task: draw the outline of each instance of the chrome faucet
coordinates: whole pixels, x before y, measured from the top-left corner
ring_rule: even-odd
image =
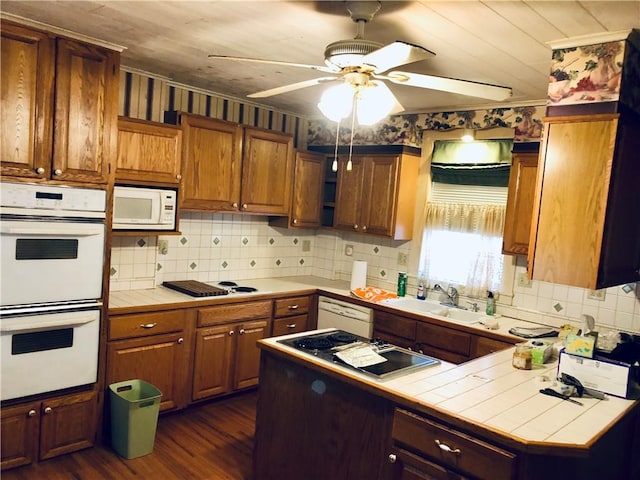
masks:
[[[439,291],[446,295],[448,300],[447,302],[442,302],[442,304],[446,306],[455,307],[459,308],[458,301],[459,303],[459,295],[457,289],[454,287],[449,287],[449,291],[444,290],[439,284],[434,284],[434,290]]]

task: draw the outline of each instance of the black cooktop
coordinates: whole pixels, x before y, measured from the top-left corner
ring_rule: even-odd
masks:
[[[317,333],[278,340],[278,342],[331,363],[336,363],[361,372],[378,379],[383,379],[415,369],[440,364],[439,360],[378,340],[371,340],[340,330],[332,330],[332,331]],[[384,362],[364,367],[356,367],[344,362],[335,355],[341,348],[357,342],[370,346],[372,350],[386,359]]]

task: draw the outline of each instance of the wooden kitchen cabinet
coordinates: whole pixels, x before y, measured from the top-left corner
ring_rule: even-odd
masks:
[[[272,327],[272,336],[279,336],[294,333],[302,332],[309,329],[309,308],[311,303],[311,299],[308,295],[274,300],[274,307]]]
[[[454,329],[425,322],[418,322],[416,334],[416,349],[427,355],[449,362],[459,364],[471,359],[472,334]]]
[[[477,358],[509,348],[514,346],[517,342],[513,340],[509,341],[490,338],[482,336],[476,336],[472,343],[472,358]]]
[[[545,118],[545,126],[538,173],[528,260],[531,277],[536,280],[591,289],[598,289],[640,280],[640,217],[636,214],[640,209],[640,163],[637,158],[640,147],[640,120],[636,114],[625,115],[615,114],[581,115]]]
[[[179,203],[184,210],[252,213],[268,215],[287,215],[289,210],[293,169],[293,140],[291,135],[249,127],[231,122],[178,112],[166,112],[165,121],[180,125],[183,133],[182,162],[182,185]]]
[[[383,340],[389,343],[406,348],[414,349],[416,341],[416,335],[417,321],[409,318],[374,309],[374,323],[373,338]]]
[[[116,182],[124,182],[128,181],[148,183],[171,184],[179,185],[181,177],[181,160],[182,130],[175,126],[123,117],[119,117],[118,122],[118,150],[115,175]]]
[[[29,464],[93,446],[97,429],[97,392],[85,392],[9,407],[3,407],[0,411],[2,440],[1,447],[1,466],[2,470]]]
[[[160,411],[184,408],[188,403],[188,393],[189,383],[188,376],[193,339],[193,329],[196,313],[195,309],[176,310],[136,314],[110,316],[107,352],[107,385],[118,382],[134,379],[141,379],[157,387],[162,393]]]
[[[497,480],[511,480],[517,477],[517,455],[501,447],[458,431],[436,421],[401,408],[396,408],[393,423],[392,435],[393,449],[388,459],[394,466],[393,480],[441,479],[445,480],[471,478],[477,478]]]
[[[116,154],[118,84],[119,80],[119,52],[61,37],[55,37],[44,32],[2,20],[2,59],[1,79],[3,95],[1,147],[2,176],[39,181],[58,181],[106,184],[110,177],[110,165]]]
[[[527,255],[528,250],[535,193],[539,148],[539,142],[523,144],[514,144],[509,180],[503,237],[502,253],[513,255]]]
[[[270,219],[270,225],[277,226],[303,228],[315,228],[321,225],[323,187],[323,181],[325,173],[325,158],[323,154],[305,151],[297,151],[295,159],[290,214],[286,217],[275,217]]]
[[[338,229],[354,232],[385,236],[397,240],[408,240],[412,238],[419,162],[419,156],[408,153],[399,154],[369,154],[352,156],[352,171],[347,171],[347,162],[344,158],[339,162],[334,222],[333,226]]]
[[[192,390],[192,400],[195,401],[257,385],[259,370],[259,351],[256,341],[269,336],[271,315],[271,300],[266,300],[206,307],[198,310]]]

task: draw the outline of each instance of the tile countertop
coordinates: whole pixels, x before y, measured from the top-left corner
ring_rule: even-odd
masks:
[[[535,442],[560,444],[575,448],[586,448],[616,420],[634,407],[635,401],[608,396],[603,400],[586,397],[579,399],[583,406],[538,393],[540,389],[550,386],[557,369],[557,361],[532,370],[518,370],[512,366],[512,349],[504,350],[458,365],[445,362],[386,380],[376,380],[337,364],[330,364],[277,342],[285,336],[260,340],[264,349],[275,350],[333,371],[369,385],[399,399],[405,398],[411,402],[479,426],[487,430],[527,443]],[[294,334],[286,337],[300,336],[305,334]]]

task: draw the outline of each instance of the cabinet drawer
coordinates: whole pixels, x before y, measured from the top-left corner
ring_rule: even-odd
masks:
[[[421,322],[417,325],[416,338],[416,343],[429,345],[468,357],[470,354],[471,338],[470,334],[447,328]]]
[[[159,312],[118,316],[113,316],[109,318],[109,327],[108,340],[113,340],[176,332],[183,330],[185,327],[185,314],[181,311],[169,311],[167,312]]]
[[[395,443],[406,446],[438,464],[469,475],[475,478],[490,478],[494,480],[507,480],[515,478],[516,462],[517,458],[515,454],[478,439],[402,409],[395,409],[392,437]]]
[[[380,311],[375,311],[374,318],[374,329],[389,333],[397,337],[401,337],[413,341],[416,339],[416,321],[395,315]]]
[[[299,315],[278,319],[273,321],[273,329],[272,336],[278,336],[305,331],[307,329],[308,317],[305,313],[304,315]]]
[[[197,326],[201,327],[238,321],[261,318],[270,318],[272,303],[270,299],[264,301],[258,301],[224,305],[204,308],[198,310],[198,315]]]
[[[295,297],[284,299],[277,299],[274,303],[274,317],[280,317],[305,313],[309,312],[309,302],[310,304],[309,296],[303,296],[299,297]]]

